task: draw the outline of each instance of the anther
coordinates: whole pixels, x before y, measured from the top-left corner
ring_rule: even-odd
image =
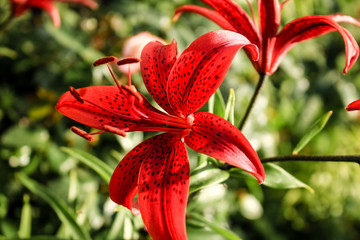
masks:
[[[93,65],[94,66],[98,66],[104,64],[110,63],[118,60],[118,58],[113,56],[109,56],[107,57],[101,58],[94,62]]]
[[[117,134],[123,137],[126,137],[126,132],[115,127],[113,127],[109,125],[104,125],[103,128],[104,130],[112,133]]]
[[[69,90],[70,92],[76,100],[77,100],[81,103],[84,103],[84,100],[80,95],[73,87],[69,87]]]
[[[117,65],[120,65],[118,66],[128,64],[139,63],[141,60],[138,58],[124,58],[126,59],[122,59],[117,62]]]
[[[127,92],[131,94],[137,98],[140,104],[143,103],[143,98],[141,94],[137,91],[134,85],[129,85],[131,86],[126,85],[122,85],[122,88],[127,91]]]
[[[91,142],[92,141],[94,140],[94,137],[90,134],[74,126],[71,129],[74,133],[82,137]]]

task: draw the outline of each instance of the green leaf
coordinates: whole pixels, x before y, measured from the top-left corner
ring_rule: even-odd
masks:
[[[59,218],[63,224],[67,225],[71,231],[72,234],[75,239],[85,239],[83,240],[91,239],[89,233],[80,227],[76,221],[76,214],[68,208],[65,202],[60,199],[60,198],[43,186],[39,184],[25,175],[17,172],[16,176],[24,186],[30,190],[34,194],[38,196],[48,203],[56,213]]]
[[[226,106],[224,115],[224,119],[228,121],[233,124],[234,124],[234,117],[235,99],[235,93],[233,89],[231,88],[230,88],[228,100]]]
[[[329,111],[318,119],[306,132],[306,133],[301,139],[296,146],[293,151],[293,154],[296,155],[308,144],[310,140],[314,138],[325,126],[329,119],[332,114],[332,111]]]
[[[209,112],[217,115],[221,117],[224,117],[225,111],[225,102],[221,93],[220,89],[218,89],[209,100],[208,104],[209,108]]]
[[[103,57],[103,55],[99,52],[92,48],[88,47],[86,47],[80,42],[72,35],[69,34],[60,28],[55,28],[52,24],[48,23],[50,24],[45,24],[45,28],[50,35],[60,44],[78,54],[87,62],[92,64],[94,61],[98,59]]]
[[[23,198],[24,203],[21,211],[21,215],[20,224],[18,232],[18,236],[21,238],[30,238],[31,236],[31,227],[32,221],[31,210],[30,199],[29,195],[25,194]]]
[[[74,149],[65,147],[60,148],[72,157],[80,161],[92,169],[99,174],[99,176],[103,178],[107,183],[109,183],[113,170],[110,166],[105,163],[98,158],[84,151],[78,149]]]
[[[220,170],[220,169],[214,166],[210,165],[206,165],[205,167],[198,168],[193,171],[190,178],[190,188],[189,192],[191,193],[197,191],[206,187],[212,185],[223,182],[224,181],[228,179],[230,175],[227,171]]]
[[[12,59],[16,59],[17,56],[17,52],[11,49],[4,47],[0,47],[0,56],[4,56],[9,58]]]
[[[49,135],[47,130],[43,128],[38,128],[32,129],[20,126],[15,126],[10,128],[2,135],[1,140],[2,144],[14,147],[19,147],[28,146],[35,149],[43,149],[47,144],[49,140]]]
[[[215,232],[221,235],[227,239],[232,240],[241,240],[241,238],[231,231],[223,227],[209,221],[199,214],[195,213],[190,213],[190,214],[189,218],[204,224]]]
[[[277,189],[285,189],[300,188],[304,188],[313,193],[314,191],[311,187],[302,182],[290,174],[282,168],[280,166],[270,163],[267,163],[263,164],[265,171],[265,181],[262,183],[266,186]]]

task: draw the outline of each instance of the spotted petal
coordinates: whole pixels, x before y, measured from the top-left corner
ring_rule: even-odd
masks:
[[[186,208],[189,186],[189,165],[185,145],[178,139],[169,134],[162,134],[153,138],[157,144],[147,154],[141,166],[139,177],[139,184],[138,189],[139,193],[138,199],[140,207],[140,211],[145,225],[151,237],[155,240],[187,239],[185,221]]]
[[[191,133],[185,139],[185,143],[191,148],[196,151],[223,161],[229,164],[242,169],[250,173],[258,179],[259,183],[263,183],[265,175],[264,169],[257,154],[243,134],[233,125],[219,116],[209,113],[204,112],[194,113],[194,118],[195,118]]]
[[[296,19],[286,25],[278,35],[277,38],[274,49],[272,66],[270,70],[270,74],[276,70],[285,54],[297,43],[305,40],[319,36],[333,31],[338,31],[344,39],[345,44],[346,60],[346,64],[344,70],[344,74],[350,69],[357,59],[359,55],[359,47],[356,41],[352,35],[344,28],[336,22],[344,22],[355,23],[352,21],[347,21],[345,16],[342,17],[334,15],[332,16],[323,16],[315,15],[313,16],[308,16]]]
[[[173,114],[173,110],[170,106],[168,100],[167,93],[166,93],[168,78],[169,74],[177,58],[177,45],[175,40],[169,45],[165,45],[157,41],[149,42],[143,49],[141,55],[141,61],[140,66],[143,79],[144,83],[150,94],[157,103],[166,111],[171,114]]]
[[[59,112],[72,119],[78,122],[91,127],[102,129],[104,125],[107,125],[121,129],[128,129],[129,131],[136,130],[140,127],[156,127],[156,123],[150,123],[142,118],[134,116],[137,113],[133,113],[134,108],[144,105],[146,109],[160,113],[158,110],[151,106],[149,102],[143,97],[143,103],[140,103],[138,99],[133,96],[129,96],[129,93],[114,86],[93,86],[75,90],[77,91],[80,99],[75,98],[73,94],[69,91],[62,95],[56,107]],[[130,102],[132,98],[133,102]]]
[[[167,92],[170,104],[179,116],[186,116],[194,112],[203,106],[220,85],[226,74],[237,51],[243,47],[250,51],[254,60],[258,59],[258,50],[256,46],[252,44],[243,36],[235,32],[224,30],[218,30],[203,35],[196,39],[179,57],[173,67],[169,77]]]

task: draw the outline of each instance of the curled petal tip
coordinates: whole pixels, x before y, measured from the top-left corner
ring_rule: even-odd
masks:
[[[347,111],[351,111],[360,110],[360,100],[357,100],[351,103],[345,108]]]

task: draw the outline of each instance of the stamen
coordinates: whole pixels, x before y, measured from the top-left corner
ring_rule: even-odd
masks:
[[[128,64],[139,63],[141,60],[138,58],[124,58],[126,59],[122,59],[117,62],[117,65],[120,65],[118,66]]]
[[[141,94],[137,91],[135,86],[133,85],[128,86],[126,85],[122,85],[122,88],[128,92],[129,93],[136,97],[139,101],[140,104],[143,103],[143,99]]]
[[[103,64],[107,64],[112,62],[117,61],[118,58],[117,58],[113,56],[109,56],[107,57],[101,58],[94,62],[93,65],[94,66],[98,66]]]
[[[107,65],[108,69],[110,72],[114,81],[119,89],[120,90],[121,89],[120,85],[117,80],[114,74],[109,65],[108,63]]]
[[[94,138],[91,134],[84,131],[74,126],[71,129],[74,133],[82,137],[91,142],[92,140],[93,142]]]
[[[70,92],[76,100],[77,100],[81,103],[84,103],[84,100],[80,95],[73,87],[69,87],[69,90]]]
[[[115,127],[113,127],[109,125],[105,125],[104,124],[103,129],[109,132],[117,134],[123,137],[126,137],[126,132],[122,130]]]

